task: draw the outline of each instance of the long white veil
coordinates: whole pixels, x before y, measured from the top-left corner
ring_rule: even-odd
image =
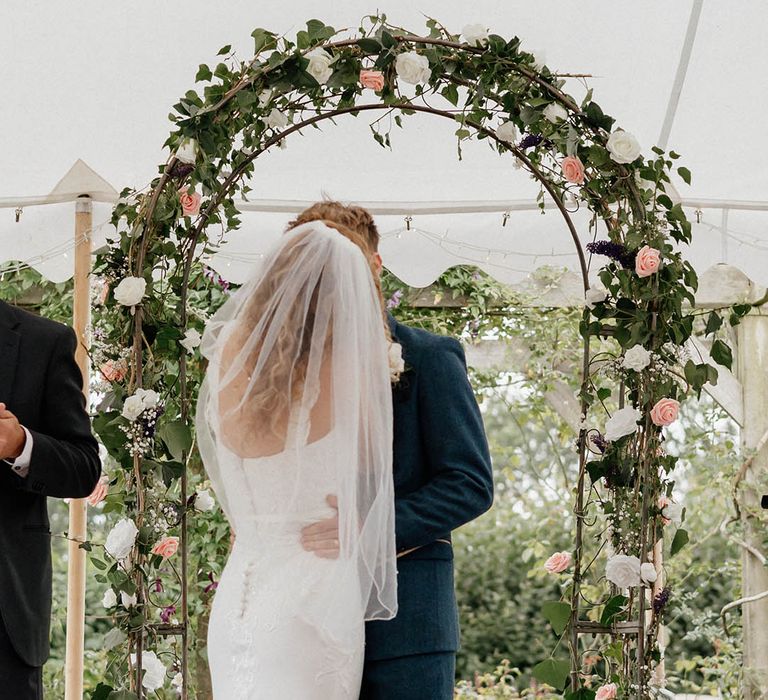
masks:
[[[199,449],[219,501],[239,539],[240,525],[257,517],[290,520],[300,516],[310,498],[323,503],[326,493],[312,493],[320,473],[338,498],[340,559],[351,566],[359,579],[365,619],[389,619],[395,616],[397,605],[392,462],[392,400],[384,316],[372,272],[362,250],[336,230],[318,221],[293,228],[266,257],[252,279],[230,298],[207,325],[201,350],[210,362],[198,402],[196,421]],[[246,502],[242,491],[270,472],[274,481],[274,464],[281,465],[279,493]]]

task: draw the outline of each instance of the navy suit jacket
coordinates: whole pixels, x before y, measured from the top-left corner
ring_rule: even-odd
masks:
[[[393,390],[396,545],[398,552],[420,548],[398,559],[398,614],[394,620],[368,622],[366,628],[366,659],[372,661],[425,653],[457,651],[459,645],[459,630],[453,580],[453,553],[451,545],[436,540],[450,541],[451,531],[472,520],[490,508],[493,498],[493,476],[487,441],[479,408],[467,377],[464,351],[457,340],[402,325],[390,317],[393,339],[402,345],[405,371]]]

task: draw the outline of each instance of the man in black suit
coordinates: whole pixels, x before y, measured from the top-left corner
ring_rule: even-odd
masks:
[[[38,700],[43,697],[42,667],[48,657],[51,602],[51,568],[50,533],[46,497],[71,498],[86,497],[92,492],[101,474],[97,443],[92,434],[83,393],[82,376],[74,358],[76,340],[74,332],[68,327],[20,310],[0,301],[0,475],[0,697],[16,700]]]
[[[360,700],[453,700],[455,654],[459,647],[459,629],[454,587],[451,531],[472,520],[490,508],[493,500],[493,473],[481,415],[467,376],[464,352],[459,342],[400,324],[390,317],[392,340],[401,345],[405,369],[393,391],[394,442],[395,530],[398,559],[398,614],[393,620],[367,622],[365,661]],[[381,264],[377,253],[378,233],[372,218],[365,210],[324,201],[300,215],[295,224],[314,219],[331,220],[361,233],[371,247],[367,251]],[[333,518],[308,526],[303,533],[304,548],[322,557],[338,557],[338,522]]]

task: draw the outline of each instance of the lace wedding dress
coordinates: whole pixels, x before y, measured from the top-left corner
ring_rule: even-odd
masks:
[[[364,651],[364,622],[368,619],[390,619],[396,612],[393,487],[391,469],[391,393],[382,316],[371,274],[361,250],[340,234],[318,223],[295,228],[268,258],[256,279],[239,290],[216,315],[206,328],[203,349],[210,362],[198,403],[197,427],[201,453],[215,492],[237,537],[214,598],[208,633],[208,653],[215,700],[357,700],[359,693]],[[326,560],[301,548],[301,528],[335,514],[325,498],[332,493],[338,500],[340,556]],[[254,407],[271,395],[277,407],[261,414]],[[278,449],[269,450],[269,436],[276,433]],[[278,274],[288,261],[291,274]],[[279,358],[292,357],[287,370]],[[280,405],[287,406],[281,422]]]

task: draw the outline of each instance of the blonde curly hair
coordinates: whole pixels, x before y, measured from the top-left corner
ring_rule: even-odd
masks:
[[[295,403],[301,397],[306,379],[309,350],[312,340],[319,290],[318,284],[311,295],[308,307],[298,301],[288,312],[288,321],[283,323],[267,362],[268,371],[260,376],[258,385],[250,388],[247,401],[242,400],[248,388],[262,344],[258,343],[248,354],[239,376],[235,377],[219,395],[220,407],[233,430],[226,442],[238,445],[236,451],[241,454],[252,451],[253,443],[258,443],[258,454],[271,454],[281,451],[284,447],[289,418]],[[296,239],[296,245],[288,247],[277,257],[247,303],[240,328],[228,341],[223,357],[222,376],[228,374],[228,366],[238,358],[252,330],[267,312],[275,291],[280,288],[291,273],[296,247],[305,238],[301,236]],[[376,258],[376,249],[367,224],[361,232],[331,218],[316,219],[310,212],[328,211],[329,202],[322,202],[309,209],[289,224],[288,231],[302,224],[317,220],[336,230],[360,248],[366,255],[378,293],[386,339],[391,340]],[[265,430],[254,436],[252,426],[264,426]],[[329,329],[326,347],[332,342]],[[329,392],[322,392],[318,404],[323,403],[323,395]],[[364,222],[366,217],[360,217],[357,221]],[[370,224],[376,229],[371,217]]]

